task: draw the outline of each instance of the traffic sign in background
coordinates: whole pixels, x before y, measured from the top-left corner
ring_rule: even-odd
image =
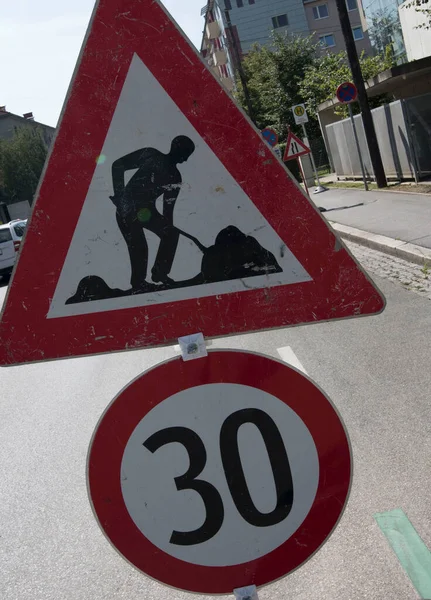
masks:
[[[299,104],[292,107],[292,110],[296,124],[304,124],[308,122],[308,116],[306,111],[305,104]]]
[[[234,588],[252,583],[259,586],[284,576],[298,567],[319,549],[335,527],[346,503],[351,479],[351,455],[346,431],[334,407],[321,390],[304,375],[283,363],[257,354],[237,351],[213,351],[207,357],[186,362],[178,358],[159,365],[136,379],[121,392],[108,408],[96,428],[88,455],[88,489],[95,515],[103,531],[117,550],[138,569],[161,582],[184,590],[209,594],[231,593]]]
[[[308,148],[304,142],[290,131],[289,131],[283,160],[286,161],[299,157],[303,155],[310,154],[310,148]]]
[[[278,141],[278,135],[274,129],[268,127],[262,130],[262,135],[269,145],[274,148],[277,145]]]
[[[355,101],[357,98],[357,89],[354,83],[348,82],[346,82],[342,84],[337,88],[336,96],[340,103],[349,103]]]

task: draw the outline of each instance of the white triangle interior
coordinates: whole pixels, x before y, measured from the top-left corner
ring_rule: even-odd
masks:
[[[47,317],[52,318],[167,303],[176,301],[310,281],[309,275],[231,175],[137,55],[134,56],[100,156],[93,159],[98,163],[81,212]],[[202,284],[115,298],[68,304],[67,300],[76,293],[79,282],[90,275],[101,277],[111,288],[130,289],[130,263],[126,245],[116,222],[115,207],[109,197],[113,194],[111,168],[116,159],[141,148],[151,147],[168,154],[173,137],[184,134],[192,139],[196,148],[189,160],[178,166],[183,182],[174,212],[174,225],[192,234],[206,246],[212,246],[219,231],[230,225],[236,226],[244,233],[252,236],[267,250],[274,254],[283,272],[232,280]],[[200,270],[202,255],[199,249],[189,240],[181,236],[170,277],[179,282],[195,276]],[[149,270],[147,280],[151,283],[151,266],[156,254],[159,240],[155,234],[145,231],[149,248]],[[162,200],[157,201],[157,209],[162,211]],[[216,121],[213,127],[221,127]]]

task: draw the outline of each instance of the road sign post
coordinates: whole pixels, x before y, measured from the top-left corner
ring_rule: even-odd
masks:
[[[336,96],[340,103],[347,104],[355,141],[362,173],[365,190],[368,191],[368,185],[361,151],[352,109],[351,107],[351,103],[357,100],[358,93],[355,85],[350,82],[345,82],[337,88]]]
[[[132,565],[159,581],[183,590],[212,594],[230,593],[241,586],[262,585],[290,573],[310,558],[329,537],[344,510],[351,483],[351,454],[347,433],[332,403],[312,381],[285,363],[247,352],[219,351],[207,353],[204,338],[380,313],[384,307],[384,298],[273,153],[259,131],[236,106],[158,0],[125,0],[118,2],[97,1],[50,153],[0,322],[0,366],[168,345],[179,341],[182,357],[161,364],[130,383],[107,408],[94,433],[87,462],[88,489],[94,513],[107,538]],[[296,108],[304,125],[305,107]]]
[[[309,192],[307,184],[306,178],[303,167],[301,161],[299,157],[296,158],[296,159],[301,175],[304,185],[307,194],[309,197]]]
[[[288,574],[309,559],[324,543],[338,522],[346,504],[351,481],[351,455],[348,437],[340,417],[327,397],[307,376],[279,361],[254,353],[219,350],[209,352],[207,357],[187,362],[177,358],[156,366],[130,383],[108,407],[97,426],[90,445],[87,466],[88,490],[95,516],[107,538],[123,557],[142,572],[161,582],[183,590],[204,594],[230,594],[235,588],[253,583],[258,587]]]
[[[305,125],[308,121],[308,117],[304,103],[292,107],[292,110],[296,124],[302,126],[304,140],[308,146],[310,146],[306,130]],[[317,169],[315,163],[312,151],[310,149],[310,158],[317,183],[314,193],[319,193],[327,190],[321,185]]]
[[[310,148],[310,158],[315,176],[317,183],[317,185],[314,191],[314,193],[320,193],[327,190],[328,189],[323,186],[322,187],[312,152]],[[306,130],[305,125],[303,122],[302,125],[304,140],[309,147],[310,145],[308,139]]]

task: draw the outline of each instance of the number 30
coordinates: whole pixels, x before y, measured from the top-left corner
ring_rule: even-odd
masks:
[[[274,525],[284,520],[290,513],[293,502],[293,490],[291,470],[283,439],[273,419],[262,410],[251,408],[239,410],[227,417],[220,430],[220,449],[223,467],[231,495],[237,510],[245,521],[256,527],[264,527]],[[206,449],[200,437],[191,429],[184,427],[169,427],[154,433],[142,445],[153,453],[166,444],[177,442],[182,444],[188,452],[190,465],[186,473],[174,479],[178,491],[192,489],[200,495],[205,506],[206,516],[204,523],[197,529],[185,532],[173,531],[169,543],[180,545],[196,545],[204,542],[216,535],[222,526],[224,518],[224,506],[219,492],[211,483],[197,478],[205,467],[207,458]],[[273,474],[276,491],[276,506],[270,513],[261,513],[253,503],[245,478],[238,447],[238,430],[245,423],[252,423],[259,429],[267,450]]]

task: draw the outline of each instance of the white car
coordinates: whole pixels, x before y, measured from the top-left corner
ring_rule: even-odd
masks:
[[[27,220],[16,219],[4,225],[0,225],[0,276],[7,276],[11,274],[20,246],[25,230],[27,224]]]

